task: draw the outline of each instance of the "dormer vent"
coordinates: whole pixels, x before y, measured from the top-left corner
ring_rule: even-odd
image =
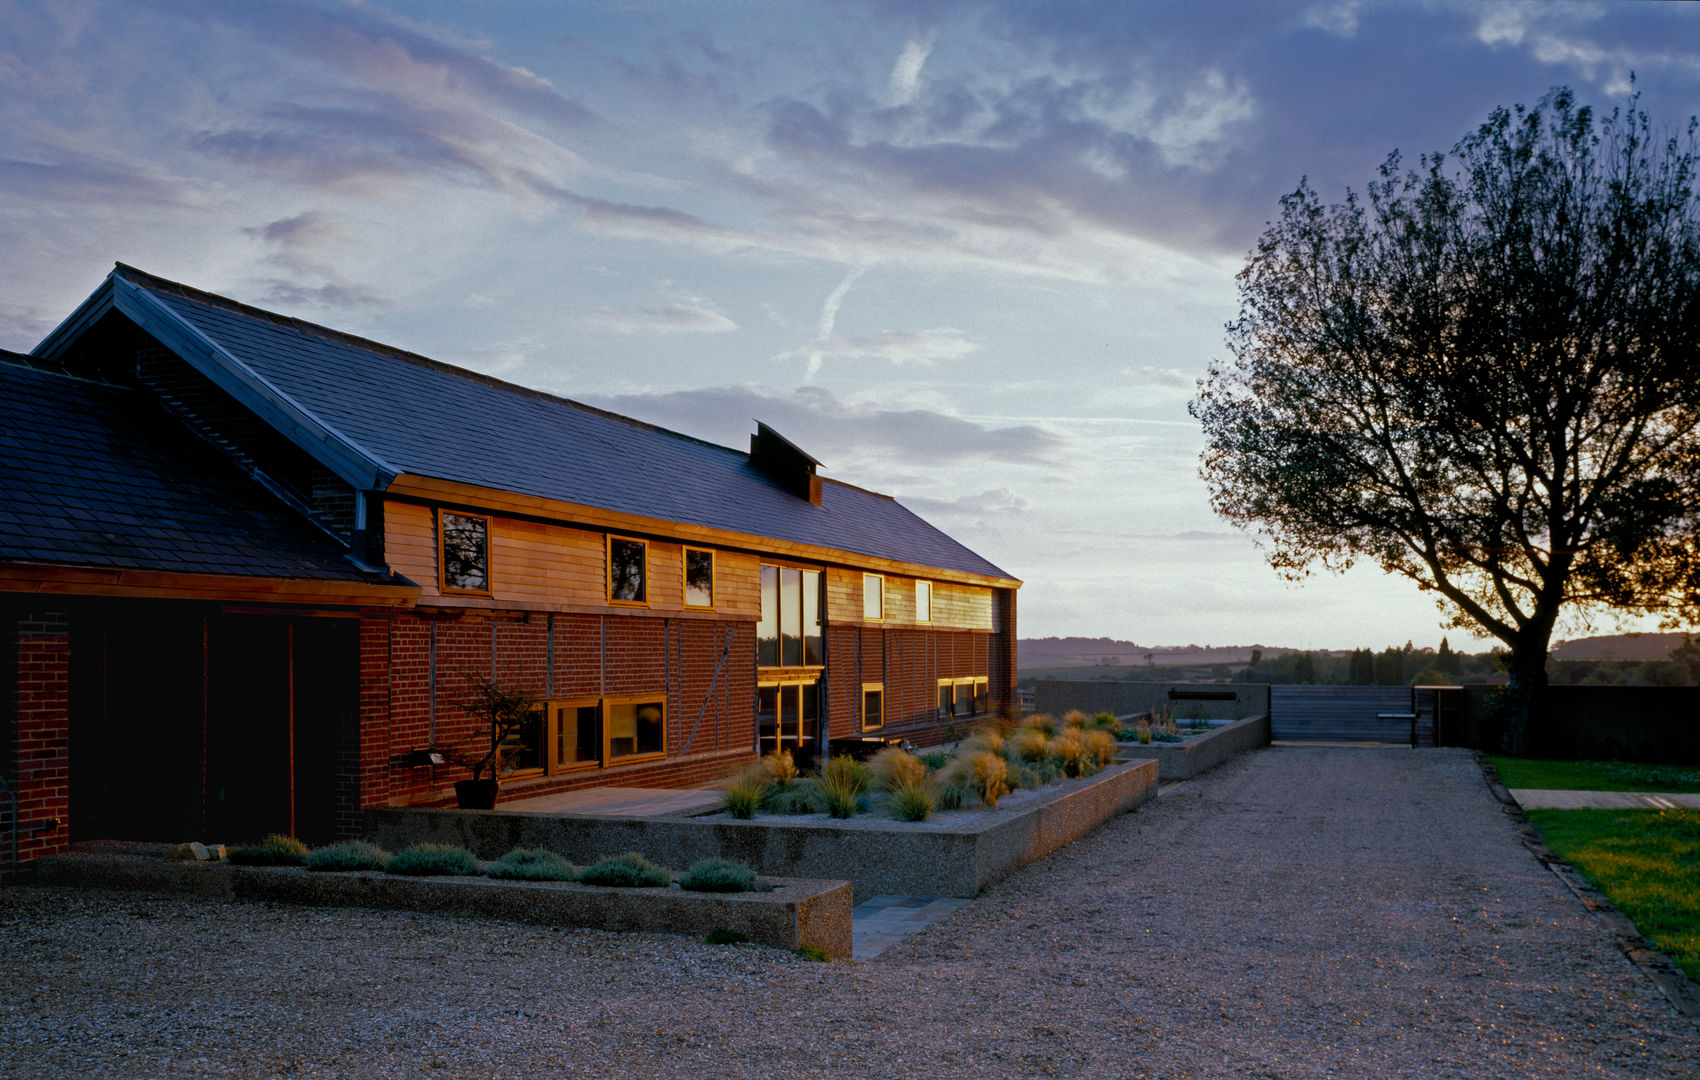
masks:
[[[821,504],[821,479],[816,472],[819,462],[766,424],[757,421],[757,432],[751,436],[750,460],[752,465],[786,491],[815,505]]]

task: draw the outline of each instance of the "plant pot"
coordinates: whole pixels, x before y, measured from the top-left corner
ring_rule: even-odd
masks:
[[[499,789],[499,781],[495,779],[469,779],[455,782],[455,788],[459,809],[488,810],[493,809],[497,801]]]

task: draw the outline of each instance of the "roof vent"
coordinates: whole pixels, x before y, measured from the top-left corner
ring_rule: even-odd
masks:
[[[816,473],[819,462],[767,425],[757,420],[757,432],[751,436],[750,460],[752,465],[786,491],[815,505],[821,504],[821,479]]]

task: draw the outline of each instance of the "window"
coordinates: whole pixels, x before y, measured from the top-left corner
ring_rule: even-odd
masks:
[[[877,620],[883,619],[883,576],[874,574],[864,574],[863,591],[864,619]]]
[[[489,594],[488,557],[489,518],[481,516],[474,516],[442,511],[439,515],[439,562],[442,591]]]
[[[862,709],[862,727],[863,731],[876,730],[883,727],[883,683],[864,683],[862,689],[863,704]]]
[[[817,667],[824,664],[821,612],[821,575],[820,571],[764,565],[760,570],[761,614],[757,629],[758,667]]]
[[[940,721],[958,720],[983,715],[989,711],[989,680],[985,677],[966,677],[954,679],[943,679],[938,681],[938,694],[937,717]]]
[[[609,536],[608,542],[609,598],[611,602],[641,604],[647,603],[646,581],[647,561],[647,544],[643,541]]]
[[[515,728],[503,739],[498,757],[498,771],[504,775],[531,773],[540,773],[544,771],[544,732],[546,720],[546,709],[540,706],[532,711],[523,722]]]
[[[756,706],[758,745],[761,753],[765,754],[781,750],[793,750],[816,745],[819,734],[819,684],[811,679],[804,681],[764,681],[758,684]]]
[[[684,548],[684,602],[687,607],[712,608],[715,602],[714,589],[714,555],[712,551],[689,548]]]
[[[659,694],[551,700],[547,705],[548,772],[562,772],[664,756],[666,748],[665,697]],[[536,769],[544,768],[540,754]],[[544,745],[539,722],[539,745]]]
[[[930,622],[932,618],[931,608],[932,604],[933,584],[929,581],[916,581],[915,586],[915,621],[920,622]]]
[[[600,764],[603,754],[601,708],[597,699],[574,701],[553,701],[549,703],[550,721],[554,751],[550,767],[553,772]]]
[[[605,698],[605,714],[609,763],[630,758],[659,756],[665,753],[665,703],[662,697]]]

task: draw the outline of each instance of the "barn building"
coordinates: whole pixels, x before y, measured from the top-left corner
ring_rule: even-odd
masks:
[[[1017,580],[885,496],[820,476],[818,461],[761,424],[745,453],[177,284],[122,265],[30,355],[0,354],[0,856],[9,871],[78,839],[241,840],[280,830],[313,842],[360,835],[362,811],[373,806],[445,805],[465,772],[422,751],[476,741],[476,722],[463,707],[481,679],[530,693],[541,705],[505,752],[504,798],[596,785],[675,787],[707,784],[766,749],[821,750],[829,739],[902,736],[923,744],[1014,704]]]

